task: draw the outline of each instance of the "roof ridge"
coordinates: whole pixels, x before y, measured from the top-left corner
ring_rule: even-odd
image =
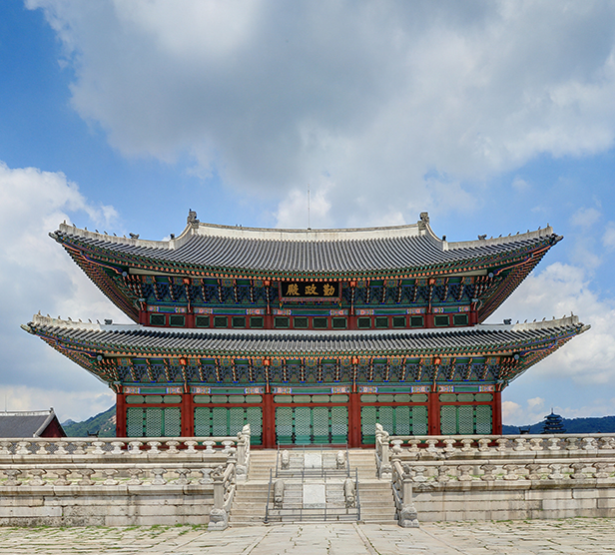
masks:
[[[511,324],[478,324],[473,326],[437,328],[365,330],[320,330],[232,329],[178,328],[163,328],[146,326],[139,324],[105,324],[68,320],[35,314],[30,324],[20,326],[30,333],[35,333],[30,325],[105,332],[116,331],[125,333],[132,332],[171,333],[177,335],[199,335],[254,338],[259,337],[304,337],[318,339],[353,337],[370,338],[393,336],[415,336],[429,334],[441,335],[448,334],[459,334],[470,331],[494,332],[501,331],[521,331],[567,327],[582,326],[579,334],[590,329],[590,325],[580,324],[578,316],[573,314],[557,319]]]
[[[556,319],[555,316],[550,320],[543,319],[542,321],[535,321],[531,322],[517,323],[511,326],[511,330],[516,331],[532,330],[548,328],[564,327],[580,325],[578,316],[571,313],[571,315]],[[580,333],[587,331],[591,326],[587,324],[585,325],[581,328]]]
[[[522,234],[518,233],[515,235],[502,236],[495,238],[486,239],[486,236],[482,236],[477,240],[453,242],[445,242],[444,250],[452,250],[466,248],[474,248],[492,245],[502,244],[544,237],[554,237],[556,242],[564,238],[554,233],[552,226],[548,225],[543,229],[539,228],[534,231],[528,231]]]
[[[49,236],[59,242],[59,233],[92,240],[136,247],[172,250],[179,249],[194,237],[215,237],[246,241],[273,241],[306,243],[360,241],[373,241],[388,239],[423,237],[441,251],[451,251],[460,249],[475,248],[511,243],[545,237],[553,237],[556,243],[564,237],[555,235],[551,226],[526,233],[487,239],[482,236],[478,240],[450,242],[446,240],[446,236],[438,237],[431,229],[428,213],[422,213],[418,223],[394,226],[354,228],[306,229],[287,229],[232,226],[195,221],[188,224],[181,234],[176,238],[173,234],[169,240],[152,240],[140,239],[139,235],[133,234],[129,237],[121,237],[84,229],[65,223],[60,224],[58,230]]]
[[[45,410],[10,410],[0,411],[0,417],[3,416],[44,416],[48,415],[55,416],[55,413],[53,408]]]
[[[103,326],[99,323],[93,323],[91,322],[85,323],[80,320],[76,321],[70,319],[66,320],[59,318],[61,317],[55,318],[48,316],[44,316],[39,313],[34,315],[31,322],[27,325],[21,325],[22,328],[31,333],[31,329],[30,324],[31,324],[42,326],[48,326],[64,328],[66,329],[73,328],[96,331],[103,331]]]

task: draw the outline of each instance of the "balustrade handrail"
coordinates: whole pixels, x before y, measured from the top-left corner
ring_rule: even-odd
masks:
[[[221,455],[227,457],[235,452],[237,456],[237,463],[247,468],[249,463],[250,445],[250,428],[247,424],[237,436],[189,437],[103,438],[13,438],[0,440],[0,461],[21,462],[24,458],[52,457],[90,459],[104,457],[131,457],[135,456],[163,458],[168,457],[177,458],[194,457],[198,458]]]
[[[404,473],[403,468],[399,460],[394,460],[392,464],[392,479],[391,477],[393,495],[395,504],[398,511],[402,509],[403,503],[403,490],[401,482],[403,479],[403,475]]]
[[[380,476],[383,468],[390,472],[390,460],[395,457],[405,460],[448,459],[503,459],[528,458],[532,459],[586,457],[615,457],[615,433],[559,434],[479,435],[445,436],[390,436],[380,424],[376,424],[376,460]]]
[[[0,478],[0,492],[4,487],[21,486],[53,487],[62,486],[115,486],[120,485],[127,486],[183,486],[188,484],[212,487],[213,482],[209,475],[216,469],[202,465],[190,468],[180,466],[152,465],[148,468],[131,466],[122,468],[115,465],[68,465],[64,464],[46,467],[27,465],[0,465],[0,473],[4,475],[4,479]]]
[[[430,487],[444,487],[462,483],[466,486],[498,482],[502,483],[521,482],[542,483],[546,485],[555,484],[565,485],[566,482],[574,487],[581,486],[607,485],[611,488],[615,480],[615,462],[607,462],[603,459],[574,459],[570,461],[559,460],[555,461],[547,460],[539,462],[532,462],[511,460],[510,462],[501,460],[496,464],[473,461],[465,461],[425,462],[403,465],[399,459],[394,459],[392,476],[393,490],[400,475],[419,486],[426,485]]]

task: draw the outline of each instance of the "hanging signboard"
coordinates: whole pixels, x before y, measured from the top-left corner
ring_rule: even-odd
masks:
[[[339,301],[341,290],[339,282],[310,282],[288,281],[284,281],[279,283],[280,292],[279,296],[283,302],[304,301],[310,300],[313,301]]]

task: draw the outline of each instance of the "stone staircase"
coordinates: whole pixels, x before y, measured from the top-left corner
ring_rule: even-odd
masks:
[[[390,480],[378,480],[374,449],[349,449],[349,461],[352,472],[358,468],[359,488],[359,496],[361,508],[361,521],[366,523],[397,524],[395,516],[395,507]]]
[[[252,450],[250,456],[250,465],[247,482],[238,484],[230,514],[229,523],[234,526],[246,526],[263,523],[265,518],[270,472],[271,468],[275,481],[276,450]],[[349,462],[353,479],[357,468],[359,483],[359,497],[361,508],[361,521],[372,523],[396,524],[394,504],[390,482],[376,479],[375,450],[367,449],[350,449],[349,454]],[[303,500],[303,485],[296,475],[292,475],[285,479],[284,501],[283,505],[287,514],[282,520],[284,522],[310,519],[309,511],[300,511]],[[329,477],[325,480],[313,475],[304,482],[324,484],[328,510],[339,512],[339,519],[353,519],[349,510],[344,516],[343,477]],[[337,448],[330,451],[322,451],[323,466],[328,467],[330,459],[334,461]],[[291,450],[291,469],[295,466],[294,462],[299,455]],[[275,519],[275,511],[270,510],[270,516]]]
[[[264,523],[270,474],[270,468],[275,472],[277,450],[250,450],[250,463],[247,482],[237,484],[235,495],[230,512],[229,523],[234,526],[246,526]]]

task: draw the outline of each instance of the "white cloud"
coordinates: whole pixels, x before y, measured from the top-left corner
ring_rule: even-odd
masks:
[[[396,212],[413,221],[422,209],[464,211],[479,194],[458,183],[479,180],[498,172],[513,170],[540,154],[582,156],[611,148],[615,130],[615,5],[611,3],[508,1],[347,3],[343,2],[223,2],[219,0],[162,0],[69,2],[62,0],[26,0],[28,8],[42,8],[63,43],[67,59],[75,71],[73,105],[82,117],[102,124],[112,144],[128,156],[153,156],[169,161],[188,153],[200,167],[192,173],[207,175],[214,168],[228,185],[280,195],[280,219],[296,200],[297,192],[327,176],[326,198],[331,216],[348,224],[349,219],[381,220]],[[449,178],[435,183],[424,177],[433,170]]]
[[[571,218],[571,223],[575,226],[586,228],[588,228],[592,226],[599,221],[602,215],[600,211],[594,208],[590,207],[582,207],[575,211]]]
[[[601,299],[591,290],[588,276],[583,268],[560,263],[555,263],[548,266],[541,272],[530,275],[515,292],[513,298],[506,301],[490,319],[497,321],[507,317],[516,320],[561,317],[572,312],[579,316],[581,322],[592,325],[590,330],[574,338],[564,346],[541,362],[520,379],[527,380],[536,377],[557,380],[570,378],[574,383],[597,386],[615,386],[615,367],[612,362],[615,358],[615,303],[609,299]]]
[[[516,419],[521,416],[522,412],[522,408],[520,404],[512,401],[502,401],[502,418],[504,423],[514,422],[518,421]]]
[[[110,408],[115,402],[115,395],[107,388],[103,388],[99,391],[84,392],[80,391],[68,391],[52,388],[48,389],[22,385],[16,386],[8,386],[0,385],[0,403],[2,410],[45,410],[53,407],[61,423],[69,419],[78,421],[86,419]]]
[[[285,229],[308,228],[326,228],[331,226],[330,210],[331,206],[327,199],[326,183],[319,189],[309,191],[309,199],[307,188],[304,192],[296,190],[291,191],[287,196],[279,205],[276,215],[277,227]]]
[[[533,410],[540,409],[542,409],[544,405],[544,399],[540,397],[536,397],[534,398],[528,399],[527,403],[529,408]]]
[[[613,250],[615,247],[615,222],[609,222],[606,227],[605,231],[602,238],[602,242],[603,246],[609,250]]]
[[[544,399],[540,398],[527,399],[524,404],[508,400],[502,401],[502,419],[504,424],[511,425],[521,425],[523,426],[533,424],[541,421],[545,418],[546,410],[544,407]]]
[[[512,182],[512,187],[518,192],[523,192],[528,190],[531,189],[531,185],[525,180],[519,176],[515,176],[515,177]]]
[[[19,325],[27,323],[35,312],[79,319],[112,317],[117,320],[128,321],[100,292],[62,249],[47,235],[65,220],[70,221],[70,214],[79,214],[88,219],[89,225],[112,226],[116,216],[115,210],[108,206],[94,206],[83,197],[74,183],[69,182],[62,173],[43,172],[35,168],[11,169],[0,161],[0,233],[3,238],[3,248],[0,252],[0,287],[4,293],[0,297],[0,348],[3,352],[0,370],[1,391],[9,395],[12,407],[35,409],[46,408],[53,405],[57,412],[75,418],[89,416],[88,403],[98,407],[96,399],[106,396],[108,388],[37,338],[27,335]]]

